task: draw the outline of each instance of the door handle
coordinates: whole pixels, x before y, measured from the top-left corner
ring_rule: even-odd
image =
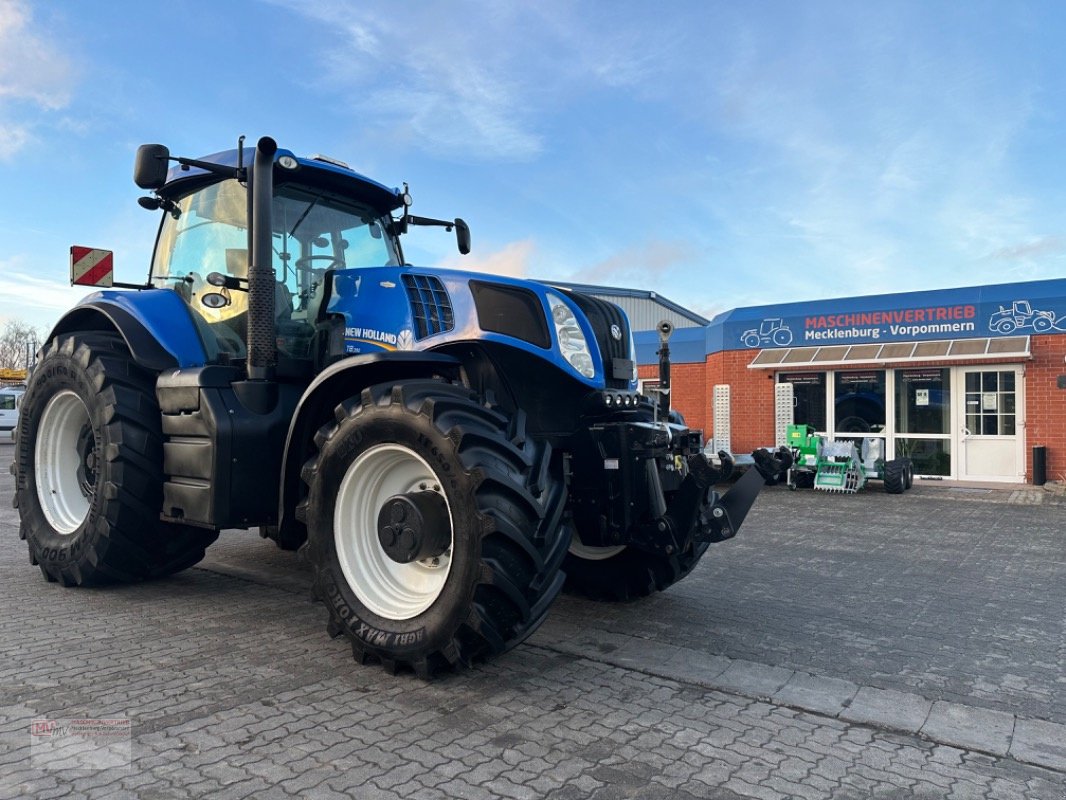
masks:
[[[966,436],[970,436],[973,434],[972,433],[969,429],[964,427],[962,430],[963,435]]]

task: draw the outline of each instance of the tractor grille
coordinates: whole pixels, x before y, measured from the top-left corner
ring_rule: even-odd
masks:
[[[631,376],[633,354],[629,353],[630,328],[626,315],[617,305],[587,294],[573,292],[568,295],[584,312],[592,326],[607,373],[607,387],[612,388],[624,388],[628,387]],[[616,326],[622,335],[616,339],[611,332],[612,326]]]
[[[416,340],[454,329],[453,309],[447,292],[437,277],[406,273],[402,278],[412,310],[415,326]]]

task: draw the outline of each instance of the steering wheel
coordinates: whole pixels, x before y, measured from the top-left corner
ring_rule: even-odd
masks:
[[[341,267],[344,266],[336,256],[328,255],[311,255],[298,258],[294,263],[297,268],[310,268],[313,261],[327,260],[332,263],[324,269],[329,269],[334,263]]]

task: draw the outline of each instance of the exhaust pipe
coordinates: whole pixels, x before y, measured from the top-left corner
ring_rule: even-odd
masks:
[[[248,273],[248,331],[247,350],[248,378],[253,381],[274,379],[276,359],[275,304],[275,277],[272,265],[273,253],[272,242],[273,159],[278,147],[271,137],[263,137],[257,142],[251,179],[251,228],[252,232],[251,257]]]

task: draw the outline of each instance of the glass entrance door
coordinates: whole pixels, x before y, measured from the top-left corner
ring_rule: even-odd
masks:
[[[959,446],[959,477],[963,479],[1012,482],[1025,480],[1024,441],[1024,397],[1021,367],[1007,367],[956,368],[959,374],[957,384],[961,390],[959,424],[957,435]]]

